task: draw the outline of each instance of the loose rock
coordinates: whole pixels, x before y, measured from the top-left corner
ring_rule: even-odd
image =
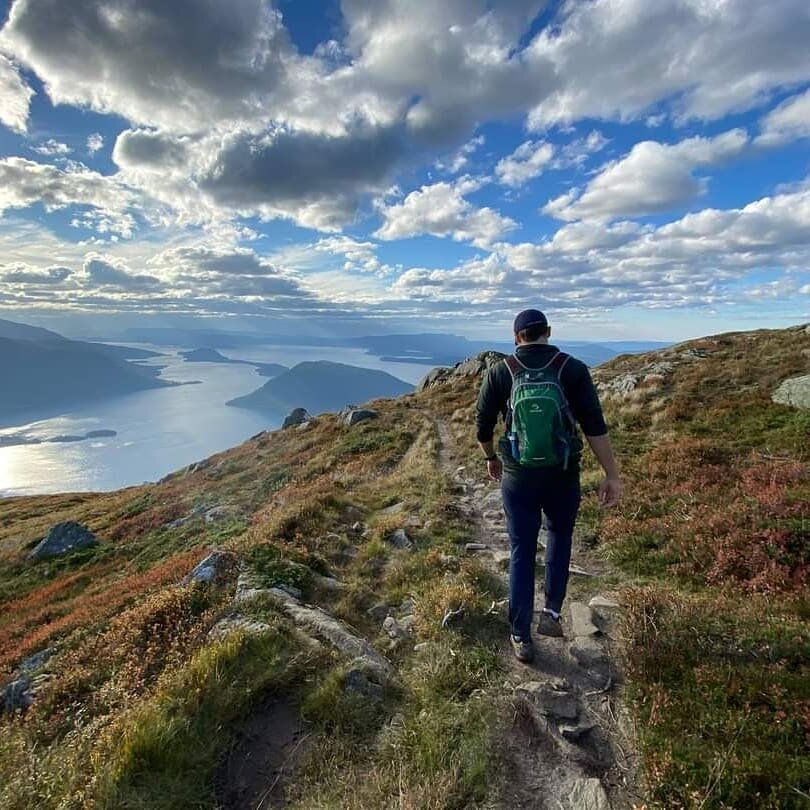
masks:
[[[394,640],[404,638],[408,635],[407,631],[394,616],[387,616],[383,623],[383,629],[390,638]]]
[[[366,611],[367,615],[376,621],[383,622],[389,614],[391,610],[391,606],[386,603],[377,603]]]
[[[488,549],[487,545],[483,543],[474,542],[470,542],[465,544],[465,553],[474,553],[484,551]]]

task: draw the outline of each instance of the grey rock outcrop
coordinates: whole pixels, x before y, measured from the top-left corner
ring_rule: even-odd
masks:
[[[805,375],[785,379],[772,394],[772,400],[777,403],[791,406],[802,409],[810,409],[810,375]]]
[[[323,638],[343,653],[353,658],[362,660],[364,664],[383,676],[389,676],[391,672],[391,664],[375,650],[369,642],[353,634],[337,619],[319,608],[305,605],[280,588],[270,588],[263,592],[277,604],[297,624],[307,628]]]
[[[503,359],[504,355],[494,351],[486,351],[464,360],[451,367],[437,367],[428,372],[417,385],[416,390],[418,392],[446,383],[454,379],[471,376],[481,376],[490,368]]]
[[[86,526],[74,521],[66,521],[53,526],[39,544],[29,553],[29,559],[36,560],[59,556],[83,548],[94,546],[98,544],[96,537]]]
[[[184,579],[182,584],[201,583],[214,583],[222,581],[234,570],[237,562],[237,556],[232,552],[220,550],[215,550],[198,563]]]
[[[297,426],[305,423],[309,421],[310,417],[306,409],[300,407],[292,410],[283,421],[282,429]]]

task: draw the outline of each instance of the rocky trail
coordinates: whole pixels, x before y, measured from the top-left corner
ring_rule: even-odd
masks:
[[[618,662],[617,615],[620,607],[609,593],[599,593],[599,579],[605,563],[588,555],[576,542],[571,576],[587,583],[585,590],[594,594],[588,601],[568,600],[564,615],[565,638],[535,637],[536,659],[530,666],[516,661],[507,639],[507,600],[494,601],[490,610],[503,616],[504,637],[500,652],[506,679],[495,698],[498,706],[496,776],[484,807],[493,809],[534,808],[541,810],[621,810],[633,806],[636,763],[629,720],[621,702],[622,680]],[[212,639],[223,639],[233,633],[260,634],[269,629],[268,625],[245,614],[256,597],[269,601],[293,623],[305,649],[333,648],[349,663],[344,687],[371,701],[381,700],[386,685],[398,680],[392,661],[359,632],[333,615],[328,605],[307,604],[294,587],[265,587],[252,571],[229,552],[215,552],[199,564],[190,577],[214,578],[216,567],[240,565],[240,572],[230,611],[209,632]],[[295,704],[270,697],[238,731],[237,741],[217,775],[218,806],[232,810],[283,807],[306,756],[310,734]],[[509,544],[498,484],[485,482],[457,462],[456,440],[449,422],[434,421],[439,469],[453,482],[457,509],[469,525],[469,539],[458,552],[478,558],[506,586],[508,582]],[[394,617],[386,609],[379,617],[393,647],[409,636],[413,614]],[[327,591],[341,590],[343,583],[329,578]],[[537,604],[541,604],[542,580],[537,580]]]
[[[511,717],[505,717],[502,727],[502,778],[490,803],[491,808],[537,808],[541,810],[619,810],[633,805],[636,763],[629,718],[621,703],[621,674],[618,664],[618,641],[615,628],[619,604],[608,595],[596,594],[588,603],[568,600],[563,618],[565,638],[535,636],[536,654],[533,664],[522,664],[515,659],[506,638],[501,651],[508,677],[505,687],[512,692]],[[459,489],[458,506],[470,522],[473,539],[466,547],[467,553],[479,555],[506,584],[508,580],[509,542],[498,484],[484,484],[458,464],[454,450],[456,442],[449,424],[438,420],[439,464]],[[599,563],[590,560],[575,538],[571,577],[587,577],[597,592]],[[536,582],[536,603],[542,605],[542,578]],[[492,606],[507,613],[506,602]]]

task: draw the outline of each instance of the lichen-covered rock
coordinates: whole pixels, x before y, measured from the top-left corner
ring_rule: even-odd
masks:
[[[810,409],[810,375],[804,375],[786,379],[782,382],[772,394],[773,401],[779,404],[783,404],[803,409]]]
[[[98,544],[96,537],[86,526],[74,521],[66,521],[53,526],[39,544],[29,553],[29,559],[36,560],[59,556],[83,548],[94,546]]]
[[[604,788],[598,778],[583,778],[576,778],[572,783],[565,799],[565,803],[560,805],[568,810],[610,810],[610,804]]]

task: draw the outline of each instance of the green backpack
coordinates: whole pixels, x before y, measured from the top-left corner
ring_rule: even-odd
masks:
[[[512,384],[507,421],[507,434],[513,458],[522,466],[537,468],[560,466],[567,470],[570,455],[575,451],[577,440],[575,424],[560,381],[560,374],[570,356],[559,351],[544,367],[536,369],[527,368],[513,355],[506,356],[505,361],[512,377]]]

